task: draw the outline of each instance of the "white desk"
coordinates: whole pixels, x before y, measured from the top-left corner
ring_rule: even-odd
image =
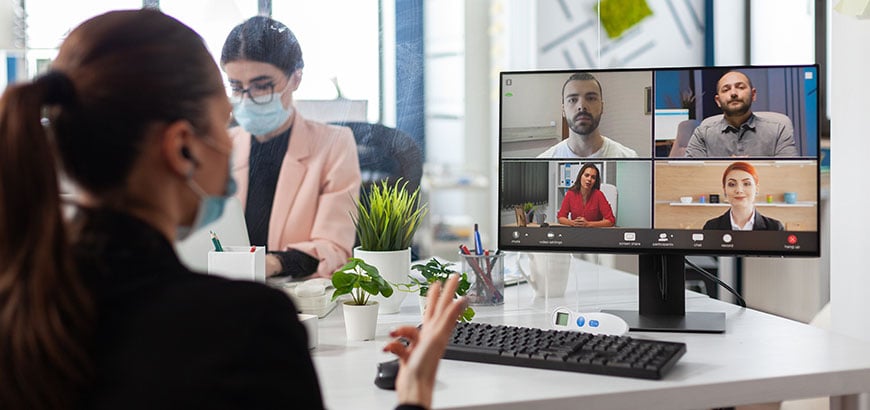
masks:
[[[440,363],[434,400],[434,408],[551,409],[699,409],[823,396],[846,396],[832,399],[832,408],[850,406],[858,392],[870,392],[870,344],[792,321],[689,293],[687,297],[687,311],[725,311],[728,330],[723,334],[629,333],[632,337],[685,342],[688,351],[662,381],[654,381],[446,360]],[[400,324],[416,324],[421,319],[416,297],[407,297],[400,314],[380,316],[376,340],[365,342],[346,342],[340,306],[319,324],[319,346],[312,353],[327,407],[334,409],[389,409],[396,405],[395,392],[378,389],[373,383],[377,363],[393,358],[380,350],[388,340],[388,330]],[[592,284],[596,288],[578,293],[570,287],[564,300],[533,299],[528,285],[506,288],[506,304],[501,307],[476,307],[475,321],[542,327],[548,326],[551,309],[561,304],[591,310],[601,308],[636,308],[636,277],[576,260],[571,267],[592,274],[582,273],[579,280],[587,288]]]

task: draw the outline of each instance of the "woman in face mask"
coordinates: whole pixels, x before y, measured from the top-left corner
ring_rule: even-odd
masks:
[[[189,28],[156,10],[110,12],[90,19],[68,34],[49,73],[33,81],[10,85],[0,99],[0,382],[0,405],[5,409],[148,409],[219,408],[224,409],[323,408],[317,377],[308,351],[304,327],[298,322],[295,308],[285,293],[254,282],[233,281],[191,272],[180,263],[171,245],[175,239],[221,215],[223,201],[234,189],[228,166],[232,144],[226,131],[231,110],[219,72],[200,37]],[[395,341],[386,346],[402,360],[397,387],[401,403],[429,407],[438,363],[463,303],[452,299],[458,281],[453,277],[438,300],[431,296],[423,329],[400,327],[395,334],[413,342],[409,347]],[[59,164],[81,192],[73,222],[63,219],[55,164]]]
[[[355,238],[355,232],[351,216],[356,211],[354,200],[358,195],[361,179],[355,141],[350,129],[305,120],[293,107],[293,94],[301,83],[303,63],[301,48],[293,33],[283,23],[258,15],[233,28],[222,49],[221,64],[228,78],[228,93],[233,106],[233,117],[239,126],[230,130],[234,145],[233,174],[238,184],[237,196],[243,204],[251,245],[267,246],[267,275],[287,275],[298,277],[313,275],[327,277],[346,262],[351,253]]]

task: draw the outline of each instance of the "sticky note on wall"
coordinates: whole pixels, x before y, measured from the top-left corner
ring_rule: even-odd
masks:
[[[611,38],[617,38],[627,30],[639,23],[645,18],[654,14],[645,0],[602,0],[596,7],[596,11],[599,12],[601,22],[607,34]]]
[[[870,17],[870,0],[841,0],[834,6],[834,10],[839,13],[845,15],[865,18]]]

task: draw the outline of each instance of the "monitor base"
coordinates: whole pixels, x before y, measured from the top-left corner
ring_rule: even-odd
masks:
[[[698,333],[725,333],[725,312],[686,312],[684,316],[670,315],[640,315],[638,311],[618,310],[603,310],[603,312],[613,314],[620,317],[628,323],[630,331],[671,332]]]

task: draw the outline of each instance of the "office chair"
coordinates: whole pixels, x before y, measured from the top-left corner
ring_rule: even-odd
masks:
[[[600,190],[604,195],[611,207],[614,217],[617,217],[617,210],[618,190],[615,185],[604,183],[600,183]]]
[[[690,139],[695,129],[699,124],[699,120],[686,120],[679,123],[677,130],[676,137],[673,142],[669,156],[670,157],[684,157]]]
[[[357,145],[359,162],[362,179],[360,195],[366,194],[374,184],[386,181],[390,185],[402,177],[402,183],[407,182],[406,188],[409,193],[413,193],[420,185],[423,169],[423,152],[415,140],[409,135],[402,131],[380,124],[375,124],[364,122],[346,122],[332,122],[331,124],[348,127],[352,130]],[[417,260],[419,252],[418,247],[415,243],[412,247],[412,260]],[[358,237],[354,246],[360,245]]]
[[[404,132],[381,124],[375,124],[364,122],[332,122],[332,124],[351,128],[356,141],[362,181],[361,194],[374,184],[386,180],[391,183],[401,177],[403,181],[407,181],[407,191],[412,192],[419,187],[423,169],[423,153],[417,142]]]

